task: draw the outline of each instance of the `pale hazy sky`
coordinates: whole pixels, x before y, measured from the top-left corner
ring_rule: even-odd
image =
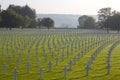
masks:
[[[0,4],[1,4],[3,9],[7,8],[9,5],[10,4],[22,5],[21,6],[28,4],[31,7],[37,10],[35,11],[38,13],[54,14],[83,14],[81,15],[86,14],[91,15],[91,14],[93,15],[97,15],[98,10],[101,8],[106,7],[111,7],[114,11],[114,9],[118,11],[120,11],[120,0],[0,0]]]

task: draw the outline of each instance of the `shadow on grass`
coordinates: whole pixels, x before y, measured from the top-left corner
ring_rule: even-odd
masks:
[[[80,70],[76,70],[73,72],[78,72],[85,71],[85,69],[78,69]]]
[[[98,63],[95,65],[106,65],[106,62],[100,62],[102,63]]]
[[[67,78],[61,77],[59,78],[53,78],[49,80],[67,80]],[[38,78],[38,80],[39,80],[39,79]],[[44,80],[44,79],[43,78],[43,80]]]
[[[78,79],[83,78],[88,76],[84,75],[83,76],[71,78],[68,80]]]
[[[101,77],[109,75],[105,73],[104,74],[100,74],[92,76],[94,78]]]
[[[1,74],[0,77],[5,75],[3,74]]]
[[[95,69],[95,71],[97,71],[106,70],[106,67],[103,67],[105,68]]]
[[[0,75],[0,80],[3,78],[5,78],[13,76],[14,75],[2,75],[1,77]]]

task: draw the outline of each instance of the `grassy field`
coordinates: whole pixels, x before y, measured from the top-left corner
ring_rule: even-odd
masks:
[[[110,74],[107,74],[108,69],[107,66],[108,62],[107,61],[107,57],[110,49],[114,43],[120,40],[120,35],[118,34],[113,33],[109,34],[106,34],[106,32],[102,30],[70,30],[64,29],[66,30],[60,29],[53,29],[49,30],[41,29],[25,29],[21,30],[17,29],[13,29],[12,31],[1,29],[0,32],[0,80],[52,80],[119,80],[120,78],[120,44],[115,45],[111,53],[110,58]],[[87,77],[86,73],[86,66],[89,65],[90,67],[89,72]],[[66,73],[66,77],[64,74],[64,66],[66,66],[67,69]],[[15,68],[17,71],[16,75],[14,72]],[[71,60],[71,67],[69,63]],[[39,72],[41,68],[43,71]],[[51,63],[51,65],[48,64]]]

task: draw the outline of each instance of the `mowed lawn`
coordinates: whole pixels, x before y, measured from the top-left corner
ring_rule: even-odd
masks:
[[[18,29],[14,29],[10,31],[9,30],[1,29],[0,32],[0,80],[119,80],[120,78],[120,43],[117,44],[112,51],[110,59],[110,74],[107,74],[108,69],[107,66],[108,63],[107,60],[109,50],[114,43],[120,40],[119,34],[114,34],[116,33],[110,34],[106,34],[106,32],[102,30],[87,30],[63,29],[53,29],[49,30],[41,29],[24,29],[22,30]],[[92,64],[90,64],[89,63],[90,60],[95,51],[97,54],[93,60],[92,58]],[[88,63],[90,66],[89,72],[87,77],[86,73],[86,67]],[[99,49],[101,46],[102,48],[101,50],[96,52],[97,49]],[[14,71],[16,68],[17,72],[15,73]],[[70,61],[72,62],[70,67]],[[66,70],[64,70],[65,68],[66,66]],[[66,71],[66,76],[65,74]]]

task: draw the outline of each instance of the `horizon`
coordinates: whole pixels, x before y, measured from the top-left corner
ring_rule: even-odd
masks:
[[[120,1],[118,0],[93,0],[91,1],[87,0],[81,1],[83,0],[51,0],[53,1],[47,0],[42,1],[38,0],[33,1],[31,0],[32,1],[28,0],[3,0],[5,1],[1,0],[0,3],[2,7],[2,9],[6,9],[10,4],[18,5],[22,6],[27,5],[34,9],[35,9],[37,14],[66,14],[81,15],[97,15],[97,13],[99,10],[100,9],[106,7],[110,7],[114,10],[120,11],[120,10],[119,6],[120,7],[119,3]]]

